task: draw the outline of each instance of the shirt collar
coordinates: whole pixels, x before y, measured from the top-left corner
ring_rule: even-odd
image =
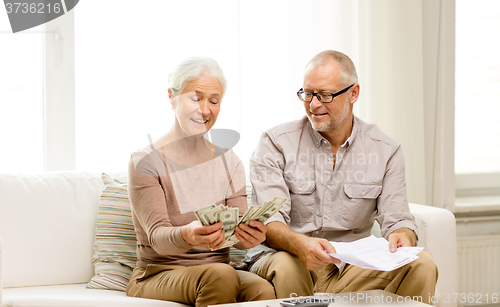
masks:
[[[346,147],[346,150],[351,145],[355,138],[357,129],[357,123],[358,119],[353,113],[353,117],[352,130],[351,134],[347,140],[340,146],[342,147]]]
[[[320,147],[322,141],[328,142],[319,132],[312,127],[312,125],[306,115],[307,124],[312,137],[315,143],[316,147]],[[347,140],[340,146],[342,147],[349,148],[350,144],[354,141],[356,135],[356,131],[358,118],[353,114],[353,125],[351,134]]]

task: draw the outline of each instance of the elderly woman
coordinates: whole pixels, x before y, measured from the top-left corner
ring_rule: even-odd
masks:
[[[206,227],[197,220],[194,211],[212,204],[219,204],[239,208],[239,217],[247,211],[244,167],[239,158],[230,150],[220,148],[208,141],[204,136],[216,122],[226,87],[226,80],[218,64],[210,58],[190,58],[179,64],[169,77],[169,97],[175,116],[175,122],[169,132],[149,146],[134,153],[129,164],[129,193],[132,206],[134,224],[137,235],[137,266],[131,275],[126,294],[130,296],[174,301],[198,306],[275,298],[274,289],[269,282],[254,274],[244,271],[236,270],[229,265],[229,247],[222,248],[225,241],[222,221]],[[235,228],[235,234],[239,242],[234,246],[240,249],[252,248],[265,240],[266,228],[262,222],[251,221],[249,225],[241,224]]]

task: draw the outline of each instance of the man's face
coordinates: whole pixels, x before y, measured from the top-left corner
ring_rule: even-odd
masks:
[[[346,120],[351,120],[352,109],[352,105],[349,100],[350,96],[350,90],[334,98],[332,102],[328,103],[323,103],[318,101],[317,97],[313,97],[312,102],[304,102],[304,106],[308,117],[314,129],[320,132],[333,132],[343,125]],[[342,84],[340,81],[340,71],[336,62],[332,60],[326,63],[318,64],[313,67],[308,67],[305,74],[303,88],[305,92],[318,93],[324,92],[335,93],[342,90],[351,84]]]

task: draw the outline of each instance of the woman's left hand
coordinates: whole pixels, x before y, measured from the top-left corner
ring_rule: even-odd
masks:
[[[248,225],[243,223],[238,225],[235,229],[235,234],[237,238],[240,242],[243,248],[246,249],[254,247],[260,244],[265,241],[266,237],[267,228],[262,222],[251,220]]]

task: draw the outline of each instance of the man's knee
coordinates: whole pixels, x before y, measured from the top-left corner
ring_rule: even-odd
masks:
[[[257,293],[256,298],[257,296],[256,300],[262,300],[275,299],[276,297],[275,290],[273,285],[266,281],[267,283],[268,284],[264,285],[259,289],[259,293]]]
[[[284,251],[280,251],[273,254],[269,260],[271,261],[270,268],[274,273],[281,272],[288,274],[287,275],[295,273],[299,273],[301,275],[308,275],[309,272],[304,266],[300,259],[296,256],[290,254],[290,253]]]
[[[312,295],[314,290],[314,279],[310,271],[306,269],[298,257],[292,255],[287,252],[281,251],[269,256],[265,264],[266,268],[265,277],[268,281],[272,283],[275,288],[276,296],[278,298],[287,298],[294,293],[300,296]]]
[[[422,274],[422,276],[426,276],[435,278],[436,281],[438,277],[438,270],[436,265],[431,255],[427,252],[423,251],[418,254],[419,258],[415,260],[412,264],[419,273],[419,275]]]

